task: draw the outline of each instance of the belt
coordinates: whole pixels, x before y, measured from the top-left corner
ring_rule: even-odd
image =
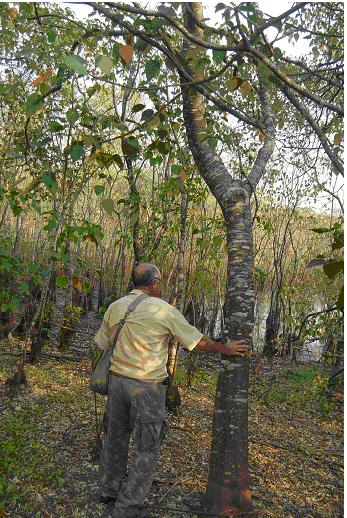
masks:
[[[143,380],[135,378],[133,378],[123,375],[121,375],[110,370],[109,369],[109,373],[113,376],[115,376],[121,378],[128,379],[136,381],[140,381],[145,383],[158,384],[168,385],[168,382],[169,378],[165,378],[163,381],[159,382],[160,381],[147,380]]]

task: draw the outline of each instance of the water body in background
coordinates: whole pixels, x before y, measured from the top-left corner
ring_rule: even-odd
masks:
[[[253,333],[253,340],[254,352],[258,354],[262,352],[264,345],[266,326],[266,321],[269,310],[269,300],[264,299],[257,302],[255,308],[255,323]],[[318,340],[310,341],[305,343],[302,349],[297,355],[297,360],[301,362],[319,362],[323,352],[324,344]],[[221,336],[221,314],[219,311],[216,322],[213,336],[217,338]],[[313,311],[320,311],[322,308],[321,302],[316,299],[314,306]],[[210,315],[209,313],[207,318],[212,318],[212,310]]]

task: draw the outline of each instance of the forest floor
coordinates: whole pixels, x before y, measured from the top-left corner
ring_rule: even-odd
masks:
[[[27,518],[93,518],[109,516],[112,509],[98,503],[98,451],[96,440],[95,399],[87,387],[91,363],[87,352],[91,339],[101,321],[96,312],[92,318],[83,317],[74,341],[76,348],[63,354],[71,359],[57,360],[46,356],[34,365],[26,365],[27,385],[14,392],[4,382],[19,359],[6,353],[15,352],[7,340],[0,342],[0,433],[1,453],[0,489],[4,497],[0,505],[0,517]],[[251,373],[249,417],[249,454],[251,485],[254,504],[259,517],[337,518],[343,516],[343,446],[342,393],[337,391],[332,398],[327,398],[324,389],[324,370],[316,365],[287,365],[282,361],[271,363],[253,361]],[[218,363],[215,357],[199,353],[199,368],[192,388],[187,388],[185,370],[188,355],[182,355],[178,375],[178,382],[183,400],[179,416],[169,416],[169,431],[162,447],[156,477],[147,503],[154,518],[198,516],[182,510],[200,508],[199,502],[206,485],[211,434],[213,405]],[[102,416],[104,399],[97,395],[96,404],[99,423]],[[45,350],[46,354],[60,355],[53,342]]]

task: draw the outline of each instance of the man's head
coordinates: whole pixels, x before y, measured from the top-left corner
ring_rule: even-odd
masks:
[[[133,283],[135,288],[141,289],[150,295],[150,296],[161,297],[161,293],[160,289],[159,284],[161,280],[161,274],[158,268],[154,265],[150,263],[141,263],[133,269],[132,276]]]

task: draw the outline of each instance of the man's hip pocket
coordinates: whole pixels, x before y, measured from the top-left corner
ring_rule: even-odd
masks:
[[[139,441],[139,450],[154,450],[160,446],[165,436],[167,431],[167,427],[166,412],[157,412],[157,415],[145,414],[141,414],[140,428]]]

